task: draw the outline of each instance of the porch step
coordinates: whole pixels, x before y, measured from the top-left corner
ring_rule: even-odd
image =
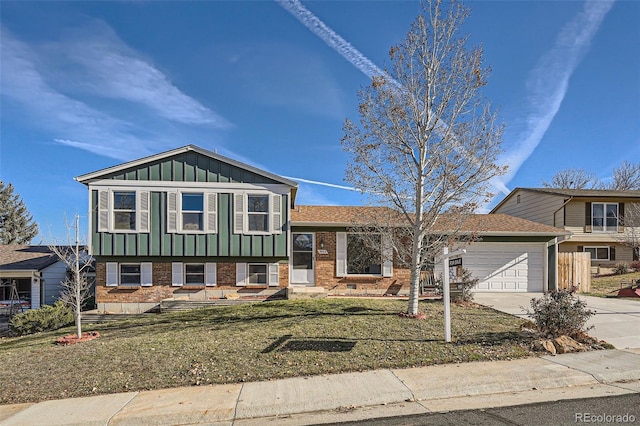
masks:
[[[255,303],[257,299],[217,299],[213,300],[202,301],[184,300],[164,300],[159,304],[159,313],[175,312],[192,310],[216,306],[228,306],[246,303]]]
[[[327,293],[326,289],[322,287],[291,286],[287,288],[287,299],[296,299],[319,298],[323,298],[327,297]]]

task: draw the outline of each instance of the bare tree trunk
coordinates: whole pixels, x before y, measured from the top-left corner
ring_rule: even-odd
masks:
[[[75,252],[76,254],[75,259],[74,280],[76,284],[75,287],[75,317],[77,333],[78,338],[82,338],[81,321],[81,308],[82,304],[81,291],[80,263],[79,256],[80,252],[79,243],[79,215],[76,214],[75,223]]]

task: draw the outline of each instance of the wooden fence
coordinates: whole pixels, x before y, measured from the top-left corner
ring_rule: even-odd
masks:
[[[590,253],[586,252],[572,252],[567,253],[558,253],[558,287],[564,289],[576,288],[576,291],[581,293],[590,292],[591,284],[591,260]]]

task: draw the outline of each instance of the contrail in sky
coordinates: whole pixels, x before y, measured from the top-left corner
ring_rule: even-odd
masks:
[[[275,0],[278,4],[286,10],[312,32],[369,78],[384,75],[394,85],[396,89],[403,90],[403,86],[375,64],[343,38],[336,33],[297,0]],[[504,183],[499,178],[495,178],[490,181],[492,185],[505,194],[511,193]],[[469,156],[471,161],[475,160],[474,156]],[[445,122],[440,124],[446,127]]]
[[[349,190],[359,192],[357,188],[341,185],[323,182],[305,179],[293,177],[281,176],[283,177],[294,181],[298,181],[306,183],[325,186],[335,188]]]
[[[564,26],[560,32],[553,48],[540,58],[536,67],[531,71],[527,85],[530,109],[527,119],[526,129],[521,135],[519,145],[514,152],[506,155],[502,159],[504,163],[510,165],[507,179],[512,178],[521,166],[529,157],[540,143],[552,121],[558,111],[567,92],[570,78],[587,51],[604,18],[611,8],[615,0],[594,0],[585,2],[583,10]]]
[[[552,50],[542,57],[537,66],[530,75],[529,84],[531,110],[527,120],[527,128],[521,137],[522,141],[515,151],[503,157],[502,163],[510,166],[506,179],[510,180],[539,144],[560,107],[568,88],[569,79],[587,50],[593,37],[615,0],[588,0],[585,4],[582,12],[563,27]],[[377,66],[348,42],[336,33],[297,0],[276,0],[277,3],[342,56],[368,77],[385,74],[384,70]],[[509,190],[501,179],[493,179],[492,184],[502,192],[508,194]],[[399,82],[392,81],[400,87]]]

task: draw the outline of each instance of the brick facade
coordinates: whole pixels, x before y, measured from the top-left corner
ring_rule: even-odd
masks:
[[[317,253],[316,257],[315,272],[315,284],[324,288],[331,294],[401,294],[408,293],[410,285],[410,270],[398,266],[394,264],[393,277],[365,276],[336,277],[336,232],[316,232],[316,238],[317,246],[323,245],[328,254],[321,254]]]
[[[100,260],[96,265],[96,303],[158,303],[165,299],[176,298],[181,299],[185,298],[199,300],[222,297],[231,292],[255,293],[262,289],[279,289],[288,287],[289,275],[289,268],[288,263],[279,263],[279,283],[278,287],[260,286],[236,286],[236,263],[222,262],[216,264],[216,271],[217,285],[207,287],[203,285],[197,286],[172,286],[172,262],[152,262],[152,286],[106,287],[106,262]]]

